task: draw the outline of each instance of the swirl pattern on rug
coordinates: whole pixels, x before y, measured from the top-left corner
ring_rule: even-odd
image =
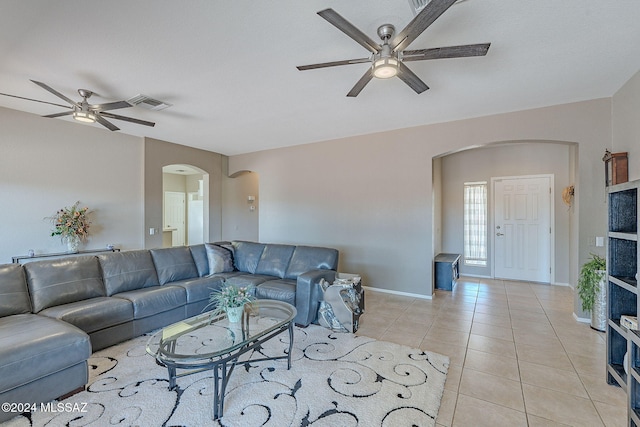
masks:
[[[213,380],[209,371],[178,378],[176,390],[169,390],[167,371],[145,352],[148,335],[96,352],[89,360],[90,380],[86,390],[63,401],[81,404],[84,412],[37,412],[17,417],[5,423],[1,427],[46,426],[217,426],[221,427],[344,426],[435,426],[450,358],[435,353],[346,333],[336,333],[313,324],[306,329],[295,328],[291,370],[287,370],[286,361],[251,362],[249,353],[242,364],[237,365],[229,381],[225,398],[224,417],[217,421],[212,420]],[[256,357],[281,355],[288,347],[288,334],[284,333],[258,348]]]

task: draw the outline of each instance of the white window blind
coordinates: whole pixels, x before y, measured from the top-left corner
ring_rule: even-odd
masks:
[[[487,266],[487,182],[469,182],[464,184],[464,260],[465,264],[479,266]]]

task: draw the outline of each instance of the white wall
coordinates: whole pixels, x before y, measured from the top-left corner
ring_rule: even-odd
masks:
[[[259,178],[257,173],[245,171],[236,173],[233,177],[227,177],[222,180],[222,203],[223,209],[222,240],[238,240],[259,241],[259,235],[258,231],[259,227],[258,221],[260,209]],[[255,199],[253,203],[249,203],[248,197],[252,195]],[[225,163],[224,169],[226,177],[227,164]],[[251,210],[251,206],[254,206],[254,210]]]
[[[554,202],[555,206],[553,222],[555,233],[554,249],[555,257],[553,264],[555,268],[552,283],[569,284],[569,209],[561,200],[562,190],[574,182],[569,173],[569,145],[556,143],[532,142],[531,143],[497,144],[477,149],[467,150],[442,157],[442,176],[443,188],[442,193],[443,243],[442,252],[463,254],[463,182],[487,181],[489,194],[488,217],[493,218],[491,178],[506,176],[534,175],[549,174],[554,176]],[[461,273],[491,277],[493,259],[493,229],[489,229],[488,239],[489,249],[487,267],[477,267],[461,264],[460,269]]]
[[[612,103],[613,152],[628,152],[629,166],[629,180],[635,180],[640,179],[640,72],[638,72],[614,95]]]
[[[341,251],[340,266],[341,271],[363,274],[365,285],[427,296],[433,293],[432,268],[433,253],[432,218],[432,158],[468,147],[504,141],[542,140],[578,143],[580,150],[576,199],[585,206],[586,215],[580,216],[578,207],[574,212],[579,219],[577,245],[580,260],[589,256],[588,236],[603,235],[606,218],[601,156],[606,148],[611,146],[611,99],[603,99],[551,107],[341,139],[306,145],[232,156],[229,160],[229,174],[244,170],[256,171],[260,177],[260,197],[259,236],[261,241],[296,243],[336,247]],[[569,266],[571,277],[577,277],[577,264]]]
[[[31,114],[0,108],[0,198],[2,205],[0,212],[0,263],[10,263],[12,256],[26,254],[30,248],[39,253],[66,251],[66,245],[62,244],[59,237],[50,237],[52,224],[43,218],[52,215],[59,209],[79,201],[93,210],[90,238],[84,248],[103,248],[110,242],[123,249],[142,248],[143,205],[142,166],[143,147],[142,139],[61,119],[47,119]]]

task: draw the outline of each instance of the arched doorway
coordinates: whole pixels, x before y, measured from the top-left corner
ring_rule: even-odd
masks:
[[[209,175],[201,169],[191,165],[179,164],[163,165],[163,205],[162,247],[189,245],[204,243],[207,239],[209,229],[207,208],[209,204]]]

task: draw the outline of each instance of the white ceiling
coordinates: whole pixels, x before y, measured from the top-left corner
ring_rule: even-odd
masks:
[[[406,63],[431,89],[418,96],[399,79],[371,81],[356,99],[344,96],[367,69],[367,63],[300,72],[294,66],[368,56],[368,52],[315,13],[329,6],[377,41],[376,28],[387,21],[401,30],[413,17],[408,0],[278,0],[274,1],[224,0],[120,0],[102,1],[70,0],[2,0],[0,4],[0,92],[59,103],[65,103],[28,80],[39,80],[77,101],[77,88],[94,90],[93,103],[126,99],[141,93],[174,105],[168,109],[155,112],[136,107],[113,113],[156,122],[155,129],[113,120],[123,133],[160,139],[228,155],[557,104],[612,96],[640,67],[640,2],[636,0],[468,0],[454,5],[410,45],[409,49],[492,42],[486,57],[426,61]],[[61,111],[54,106],[0,96],[0,106],[42,115]],[[45,120],[74,120],[69,117]]]

